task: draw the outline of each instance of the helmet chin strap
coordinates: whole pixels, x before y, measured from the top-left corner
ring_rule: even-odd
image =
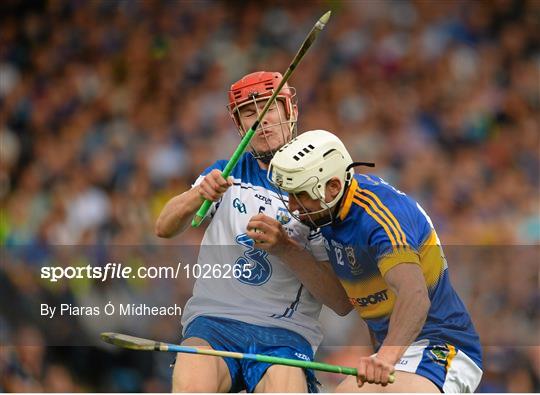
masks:
[[[256,155],[252,155],[258,160],[259,160],[265,164],[268,165],[271,161],[274,155],[274,153],[272,152],[264,152]]]
[[[328,214],[316,219],[310,219],[309,223],[303,223],[309,226],[312,230],[319,228],[319,227],[331,224],[334,222],[333,219],[330,214]]]

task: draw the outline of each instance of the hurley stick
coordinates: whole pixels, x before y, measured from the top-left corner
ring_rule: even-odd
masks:
[[[357,376],[357,369],[353,368],[330,364],[278,357],[256,354],[232,352],[201,348],[184,346],[145,339],[117,333],[106,332],[101,334],[101,339],[106,342],[125,349],[148,351],[174,352],[205,355],[238,359],[249,360],[273,364],[290,366],[321,371]],[[392,373],[389,377],[389,383],[395,382],[395,378]]]

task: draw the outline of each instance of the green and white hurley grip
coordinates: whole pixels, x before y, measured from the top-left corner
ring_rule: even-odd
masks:
[[[313,43],[318,35],[324,28],[330,17],[332,11],[328,11],[322,16],[318,20],[306,38],[283,76],[282,80],[275,91],[266,103],[258,118],[244,136],[224,169],[222,173],[223,178],[227,179],[242,155],[245,151],[260,123],[267,112],[271,104],[277,96],[286,82],[288,81],[291,75]],[[205,200],[200,207],[191,223],[191,227],[197,227],[201,224],[212,204],[211,200]]]

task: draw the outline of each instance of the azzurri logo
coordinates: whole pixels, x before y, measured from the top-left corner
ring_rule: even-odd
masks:
[[[267,197],[257,193],[258,194],[254,194],[256,195],[254,196],[260,200],[264,201],[265,204],[270,205],[272,204],[272,199],[269,197]]]
[[[272,267],[268,259],[268,254],[266,251],[254,248],[254,240],[250,238],[244,233],[239,235],[235,238],[236,242],[242,246],[247,248],[242,257],[238,258],[235,263],[234,268],[238,270],[243,275],[236,279],[245,284],[258,286],[266,283],[272,275]],[[250,270],[244,270],[246,264]]]
[[[238,198],[235,198],[233,201],[233,207],[237,209],[239,212],[244,214],[247,212],[245,204]]]

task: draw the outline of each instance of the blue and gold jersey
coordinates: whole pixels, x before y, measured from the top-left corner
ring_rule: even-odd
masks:
[[[481,354],[479,340],[467,310],[451,285],[445,256],[437,235],[430,219],[418,203],[377,176],[362,174],[356,174],[344,198],[338,221],[321,229],[332,265],[356,310],[367,323],[379,346],[387,335],[389,320],[396,298],[384,280],[384,275],[392,268],[401,263],[416,263],[421,267],[426,283],[431,304],[425,324],[417,340],[426,339],[447,343],[463,351],[481,368]]]

